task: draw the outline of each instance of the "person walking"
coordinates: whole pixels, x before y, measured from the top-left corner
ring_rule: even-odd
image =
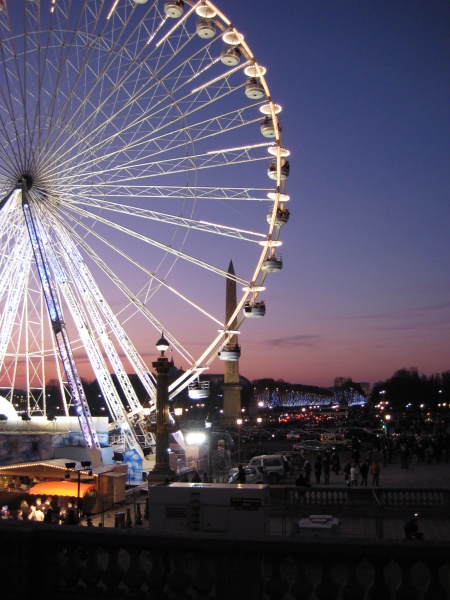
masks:
[[[374,461],[370,467],[370,471],[372,475],[372,486],[374,486],[378,487],[379,485],[379,479],[380,467],[377,461]]]
[[[246,481],[246,474],[244,469],[242,465],[239,465],[238,468],[238,473],[237,482],[241,484],[244,484]]]
[[[367,487],[368,479],[369,467],[366,461],[365,461],[361,464],[360,468],[361,480],[361,486]]]
[[[329,456],[328,455],[324,457],[322,468],[323,466],[324,482],[325,484],[329,484],[330,480],[331,460]]]
[[[338,475],[340,471],[341,468],[340,463],[340,459],[338,454],[336,451],[332,453],[331,459],[332,469],[335,474]]]
[[[350,469],[350,484],[352,487],[356,487],[358,483],[358,470],[356,464],[353,464]]]
[[[351,482],[350,481],[350,476],[351,466],[352,466],[350,461],[348,461],[344,467],[344,469],[343,467],[345,481],[348,487],[350,487]]]
[[[315,479],[317,484],[320,484],[320,482],[322,471],[322,463],[320,455],[317,455],[316,461],[315,461],[314,465],[314,469]]]

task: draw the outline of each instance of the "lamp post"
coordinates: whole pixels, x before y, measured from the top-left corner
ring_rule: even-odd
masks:
[[[170,433],[173,428],[169,419],[169,370],[170,368],[169,361],[165,354],[169,347],[169,344],[162,334],[155,347],[160,351],[160,355],[156,361],[152,362],[152,366],[156,371],[156,427],[149,425],[148,427],[154,427],[156,440],[156,446],[155,465],[148,475],[148,479],[159,480],[172,479],[175,474],[169,463],[169,437]]]
[[[261,454],[261,428],[262,418],[260,417],[257,418],[258,428],[259,445],[258,448],[259,452],[257,453]]]
[[[238,430],[238,461],[240,464],[241,460],[241,427],[243,422],[242,419],[237,419],[236,424],[237,422]]]
[[[91,461],[81,461],[81,469],[77,470],[76,467],[76,463],[74,462],[65,463],[65,467],[70,471],[77,473],[77,495],[76,518],[76,524],[79,525],[80,517],[80,499],[81,477],[81,473],[84,473],[90,476],[92,475],[92,471],[90,469],[91,465]]]
[[[209,482],[211,482],[212,484],[213,479],[211,455],[211,430],[212,422],[210,421],[208,415],[205,421],[205,426],[207,434],[208,450],[208,474]]]

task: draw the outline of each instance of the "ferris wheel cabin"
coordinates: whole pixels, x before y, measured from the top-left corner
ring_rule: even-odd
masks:
[[[238,361],[240,357],[241,353],[240,345],[236,344],[226,344],[218,354],[220,360],[227,361]]]
[[[179,18],[183,15],[184,5],[183,0],[166,0],[164,4],[164,11],[167,17],[172,18]]]
[[[194,381],[189,384],[188,389],[188,394],[190,399],[195,400],[199,400],[204,399],[209,397],[210,390],[209,385],[209,381]]]
[[[264,301],[258,301],[254,302],[246,302],[244,306],[244,316],[247,318],[260,318],[265,316],[266,311],[266,307]]]

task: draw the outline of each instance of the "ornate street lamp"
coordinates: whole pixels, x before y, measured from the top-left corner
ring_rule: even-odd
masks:
[[[170,366],[169,361],[165,354],[169,347],[169,344],[163,334],[156,344],[156,348],[160,351],[160,355],[156,361],[152,362],[152,366],[156,371],[156,424],[147,426],[155,433],[156,443],[155,465],[148,475],[148,479],[153,480],[158,480],[173,479],[175,472],[170,466],[169,459],[169,437],[174,428],[169,419],[169,372]]]

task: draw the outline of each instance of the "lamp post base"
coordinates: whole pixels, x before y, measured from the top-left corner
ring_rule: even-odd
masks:
[[[152,482],[162,482],[166,480],[173,481],[176,479],[176,472],[171,468],[164,465],[160,466],[156,465],[153,470],[148,473],[147,477],[147,481]]]

